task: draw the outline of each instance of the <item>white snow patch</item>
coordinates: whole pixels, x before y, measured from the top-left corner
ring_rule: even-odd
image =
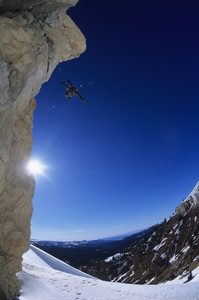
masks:
[[[199,188],[199,182],[197,182],[197,183],[192,191],[189,195],[189,196],[184,200],[187,201],[191,198],[189,197],[194,197],[197,192],[198,192]]]
[[[124,263],[119,269],[118,267],[118,274],[119,276],[121,272],[124,267],[128,265],[128,262],[127,261],[125,262]]]
[[[198,267],[192,271],[193,279],[192,278],[191,282],[199,282],[199,267]]]
[[[113,260],[114,259],[120,258],[125,254],[123,253],[118,253],[114,255],[109,257],[106,259],[105,258],[105,262],[109,262]]]
[[[183,248],[182,251],[183,252],[185,253],[186,252],[190,249],[190,246],[187,246]]]
[[[57,299],[62,300],[85,300],[136,300],[148,299],[165,300],[174,300],[178,299],[183,300],[199,300],[199,268],[191,273],[195,276],[191,282],[184,284],[171,284],[149,285],[142,285],[106,282],[93,278],[90,276],[73,268],[42,251],[36,252],[32,247],[23,257],[23,269],[17,275],[21,283],[22,288],[21,295],[18,299],[21,300],[53,300]],[[58,271],[61,265],[62,269],[65,264],[65,271]],[[78,272],[78,276],[72,273]]]
[[[30,247],[31,249],[23,255],[23,260],[27,263],[31,263],[29,262],[34,261],[35,264],[39,266],[51,268],[59,271],[68,273],[73,275],[82,276],[84,277],[93,278],[93,277],[81,271],[76,269],[60,260],[54,257],[42,250],[32,245]]]
[[[162,254],[161,257],[163,260],[164,260],[167,256],[166,252]]]
[[[153,249],[153,250],[158,251],[166,242],[167,238],[164,238],[159,245],[155,246]]]
[[[142,277],[146,272],[145,270],[142,274]]]
[[[178,223],[174,225],[173,227],[174,231],[175,229],[178,225]]]
[[[146,284],[148,285],[156,278],[154,277],[148,281],[147,282]]]
[[[113,260],[114,256],[111,256],[106,259],[104,261],[108,263],[109,262]]]
[[[120,280],[128,274],[126,273],[121,275],[117,278],[118,283],[119,281]],[[123,279],[123,280],[124,281],[126,278]]]
[[[176,257],[176,255],[175,254],[170,258],[169,262],[171,265],[174,261],[175,263]]]
[[[153,259],[150,261],[153,262],[154,261],[157,255],[157,252],[155,252]]]
[[[175,262],[177,260],[178,256],[177,254],[176,256],[177,244],[178,243],[175,243],[175,247],[174,254],[170,259],[169,261],[171,264]]]
[[[195,258],[193,261],[195,261],[199,260],[199,255],[196,257]]]
[[[177,235],[176,239],[178,240],[179,238],[180,233],[180,229],[183,223],[183,221],[182,219],[179,225],[179,228],[176,230],[175,235]]]

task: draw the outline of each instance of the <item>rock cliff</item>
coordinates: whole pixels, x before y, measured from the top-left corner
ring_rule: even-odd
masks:
[[[30,223],[32,212],[32,200],[35,185],[34,178],[25,169],[31,153],[32,143],[32,127],[33,111],[36,106],[34,97],[39,91],[43,83],[49,79],[54,69],[59,62],[65,61],[79,56],[86,48],[85,38],[81,32],[66,13],[67,9],[76,4],[78,0],[0,0],[0,125],[0,300],[12,299],[19,294],[20,286],[15,275],[21,268],[22,254],[29,249],[30,229]]]

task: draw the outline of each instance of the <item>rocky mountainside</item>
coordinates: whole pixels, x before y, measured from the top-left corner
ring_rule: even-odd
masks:
[[[135,241],[128,247],[103,260],[91,261],[88,267],[84,266],[81,267],[82,270],[94,276],[104,280],[118,282],[144,284],[156,284],[171,280],[178,276],[184,277],[184,282],[192,279],[192,271],[199,266],[199,182],[198,182],[192,192],[185,201],[177,207],[174,215],[167,221],[166,220],[155,229],[151,235],[139,241]]]
[[[33,111],[36,106],[34,96],[38,94],[42,84],[48,80],[59,62],[65,61],[79,56],[86,49],[85,37],[67,14],[66,10],[71,6],[75,6],[78,0],[0,0],[0,116],[0,300],[12,299],[19,294],[20,286],[15,274],[21,270],[22,264],[22,254],[29,249],[30,229],[30,223],[32,212],[32,199],[34,192],[34,178],[26,171],[26,166],[31,154],[32,145]]]

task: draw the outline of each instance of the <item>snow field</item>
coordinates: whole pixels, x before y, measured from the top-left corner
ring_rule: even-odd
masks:
[[[144,300],[148,299],[155,300],[178,300],[199,300],[199,282],[197,281],[184,284],[171,284],[149,285],[141,285],[106,282],[90,277],[86,274],[77,270],[53,257],[41,250],[32,247],[23,257],[23,271],[17,274],[22,286],[22,293],[18,300],[100,300]],[[62,269],[65,264],[65,271],[58,271],[60,269],[60,265]],[[67,273],[68,269],[72,273]],[[51,268],[53,264],[55,268]],[[73,274],[77,271],[76,275]]]

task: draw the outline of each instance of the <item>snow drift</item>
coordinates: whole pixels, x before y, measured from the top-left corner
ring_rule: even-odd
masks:
[[[21,296],[17,299],[22,300],[52,300],[56,299],[63,300],[92,300],[90,299],[97,300],[136,300],[147,299],[166,300],[164,299],[174,300],[178,299],[185,300],[199,300],[199,270],[195,270],[195,274],[194,281],[184,284],[179,283],[175,284],[143,285],[128,284],[104,282],[80,271],[59,260],[39,249],[31,245],[31,249],[23,255],[23,269],[17,275],[22,287]]]

